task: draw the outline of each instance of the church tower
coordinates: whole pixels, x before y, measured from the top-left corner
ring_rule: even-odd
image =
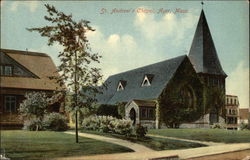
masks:
[[[210,117],[210,124],[212,124],[219,121],[218,115],[221,115],[223,108],[216,107],[217,102],[214,101],[215,97],[212,97],[213,100],[209,101],[207,101],[209,95],[213,94],[212,91],[216,89],[221,95],[221,102],[224,101],[225,91],[225,80],[227,76],[225,72],[223,70],[219,60],[213,40],[209,28],[203,9],[202,9],[197,27],[195,33],[190,50],[189,55],[188,55],[195,69],[195,70],[202,80],[206,87],[206,103],[210,103],[205,105],[206,114],[207,113],[209,113]],[[213,95],[216,96],[216,94]],[[211,103],[213,102],[214,104]]]

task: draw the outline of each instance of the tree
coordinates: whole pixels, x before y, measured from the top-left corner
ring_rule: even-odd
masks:
[[[100,68],[94,67],[92,62],[96,62],[99,63],[99,59],[101,58],[98,53],[92,53],[89,43],[85,34],[95,30],[88,24],[91,22],[84,20],[76,21],[72,19],[72,15],[67,15],[62,12],[58,11],[55,7],[45,4],[46,9],[49,15],[44,17],[51,25],[38,28],[31,28],[27,30],[34,31],[39,33],[43,37],[48,37],[48,45],[50,46],[56,43],[63,46],[63,50],[59,54],[58,56],[61,62],[61,63],[58,67],[58,71],[61,75],[58,77],[50,77],[56,79],[58,83],[62,86],[64,83],[73,93],[74,101],[72,107],[76,111],[75,117],[76,123],[76,143],[78,143],[78,112],[80,108],[86,107],[90,107],[93,102],[95,102],[95,96],[98,92],[97,85],[102,76],[100,73]]]
[[[20,104],[20,108],[19,109],[20,115],[23,119],[31,121],[32,120],[37,119],[35,120],[39,123],[42,123],[42,120],[45,114],[47,113],[48,101],[46,94],[43,92],[32,92],[30,93],[26,93],[25,96],[26,99]],[[38,123],[36,126],[36,131],[40,129]]]

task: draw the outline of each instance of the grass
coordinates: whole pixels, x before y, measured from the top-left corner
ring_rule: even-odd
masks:
[[[238,131],[234,130],[214,129],[161,129],[155,130],[157,129],[153,129],[149,130],[150,135],[151,134],[155,134],[158,135],[174,137],[189,139],[193,140],[208,141],[216,142],[229,143],[245,143],[250,142],[250,131],[248,130]]]
[[[189,148],[193,148],[205,146],[206,145],[195,143],[187,142],[176,140],[172,140],[163,138],[147,137],[143,139],[138,139],[134,136],[126,137],[125,136],[111,133],[104,133],[96,131],[85,130],[81,130],[81,132],[87,133],[100,135],[115,138],[117,138],[130,141],[136,143],[140,144],[157,151],[163,150],[180,149]]]
[[[79,137],[79,144],[75,143],[75,136],[66,134],[61,132],[41,131],[35,132],[37,131],[31,131],[13,130],[5,131],[1,130],[1,148],[5,148],[6,156],[12,159],[19,159],[17,160],[24,159],[47,159],[59,157],[76,156],[99,154],[117,153],[124,152],[133,152],[130,149],[117,145],[103,142],[87,138]]]

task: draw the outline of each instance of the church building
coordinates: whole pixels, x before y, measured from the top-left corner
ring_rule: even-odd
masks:
[[[224,103],[225,97],[225,80],[227,76],[223,70],[219,60],[209,27],[203,10],[202,9],[188,57],[187,55],[180,56],[149,65],[110,76],[103,84],[107,87],[103,87],[102,93],[97,96],[98,103],[111,105],[124,104],[125,116],[124,118],[132,120],[134,125],[138,125],[139,124],[154,128],[169,127],[174,128],[178,127],[189,128],[208,128],[210,125],[218,123],[223,123],[225,116],[225,107]]]

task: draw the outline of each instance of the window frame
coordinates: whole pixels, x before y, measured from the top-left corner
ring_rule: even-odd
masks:
[[[11,95],[5,95],[4,98],[4,112],[7,113],[16,113],[17,111],[17,96]],[[11,105],[15,104],[14,105],[14,106]],[[9,98],[11,99],[8,99]]]
[[[156,116],[155,115],[156,111],[155,113],[155,108],[154,107],[142,106],[141,106],[139,110],[140,112],[140,120],[155,120]]]
[[[0,75],[3,76],[13,76],[14,70],[13,72],[14,68],[13,65],[9,64],[1,64],[0,67]],[[11,69],[10,70],[10,72],[7,72],[7,68]]]

